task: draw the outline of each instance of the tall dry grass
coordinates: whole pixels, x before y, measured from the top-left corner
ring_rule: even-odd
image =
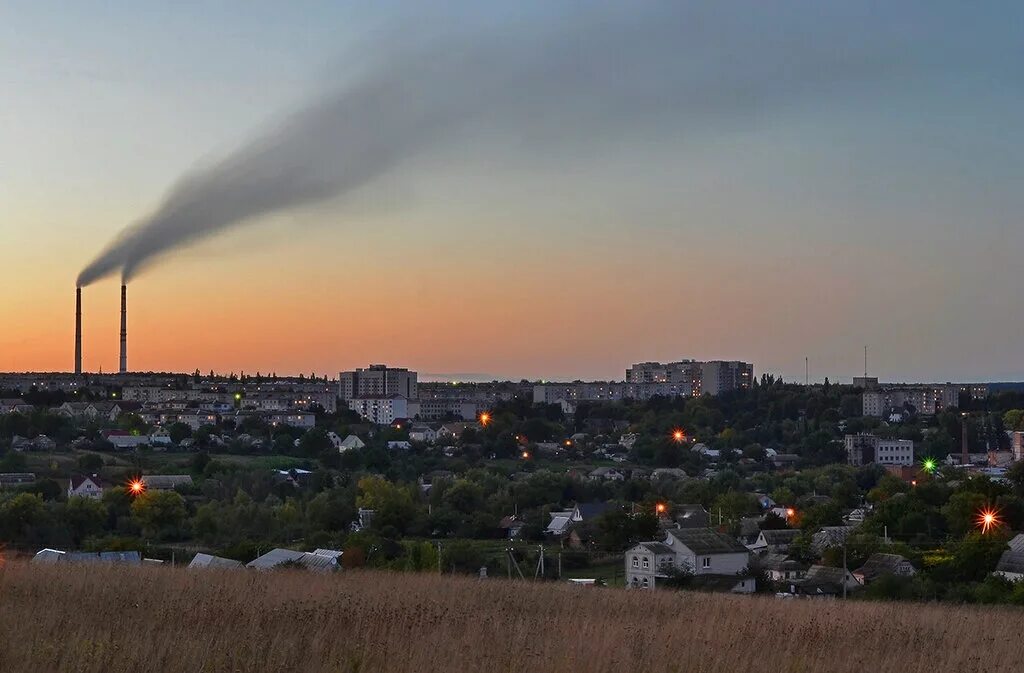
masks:
[[[665,592],[656,593],[405,574],[361,573],[327,576],[295,571],[267,573],[146,568],[32,566],[13,562],[0,571],[0,671],[63,671],[108,673],[149,671],[184,672],[384,671],[661,672],[831,671],[880,673],[1013,671],[1022,666],[1024,612],[1011,609],[803,601]]]

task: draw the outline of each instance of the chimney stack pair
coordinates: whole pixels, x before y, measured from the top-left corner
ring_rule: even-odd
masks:
[[[120,345],[119,370],[121,374],[127,373],[127,332],[126,285],[122,284],[121,288],[120,321]],[[80,286],[76,290],[75,352],[75,358],[74,365],[76,374],[80,375],[82,371],[82,290]]]

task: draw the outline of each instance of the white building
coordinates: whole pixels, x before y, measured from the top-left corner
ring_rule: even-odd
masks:
[[[750,552],[732,536],[707,528],[680,528],[665,530],[665,541],[643,542],[625,552],[625,570],[627,587],[654,589],[659,580],[668,578],[679,568],[699,577],[709,575],[732,578],[735,582],[731,590],[738,593],[752,593],[755,589],[754,579],[746,574],[750,561]]]
[[[69,482],[67,493],[68,498],[75,497],[82,497],[97,500],[102,499],[104,487],[104,482],[95,474],[90,476],[82,476],[72,477]]]
[[[399,419],[406,419],[411,418],[409,400],[405,397],[398,394],[385,397],[354,398],[348,400],[349,407],[363,418],[378,425],[388,425]]]
[[[909,466],[914,464],[914,443],[910,440],[886,440],[870,434],[845,435],[844,441],[849,465],[859,466],[872,463],[884,465]]]

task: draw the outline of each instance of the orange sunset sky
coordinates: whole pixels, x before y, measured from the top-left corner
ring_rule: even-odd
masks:
[[[473,130],[416,156],[343,198],[273,214],[161,258],[129,284],[129,365],[132,370],[306,373],[329,374],[379,361],[429,375],[562,379],[618,379],[632,362],[685,358],[747,360],[764,371],[802,379],[806,356],[814,378],[847,379],[862,372],[864,345],[871,349],[871,372],[887,380],[1007,380],[1024,378],[1024,314],[1017,310],[1021,243],[1021,89],[990,69],[1005,61],[998,45],[1012,45],[997,21],[984,27],[985,39],[957,34],[952,14],[948,23],[929,23],[902,51],[929,65],[927,72],[869,73],[829,88],[807,87],[733,113],[692,120],[674,116],[567,143],[519,141],[530,129]],[[308,96],[344,43],[356,43],[363,27],[378,19],[366,10],[311,5],[300,12],[261,2],[241,19],[226,9],[157,10],[144,3],[116,4],[103,12],[75,7],[57,16],[37,8],[0,9],[0,371],[72,369],[75,277],[124,227],[151,213],[178,177],[223,155]],[[117,367],[119,280],[110,276],[84,289],[84,366],[90,371]],[[852,54],[879,48],[870,17],[850,15],[807,17],[807,35],[843,35]],[[681,44],[680,62],[704,56],[707,43]],[[702,82],[729,78],[712,58]],[[763,60],[753,51],[734,54],[729,63]],[[879,22],[911,20],[897,9]],[[930,66],[954,59],[956,68]]]

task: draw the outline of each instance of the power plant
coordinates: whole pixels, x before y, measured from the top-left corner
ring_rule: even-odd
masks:
[[[75,374],[82,374],[82,317],[81,313],[82,291],[80,286],[76,290],[76,317],[75,340]]]
[[[123,374],[127,373],[127,295],[126,284],[121,284],[120,320],[120,340],[119,363],[119,373]],[[82,355],[82,287],[76,287],[75,339],[74,372],[78,375],[83,374]]]
[[[127,322],[126,313],[126,285],[122,283],[121,288],[120,339],[119,373],[123,374],[127,373],[127,333],[126,326]]]

